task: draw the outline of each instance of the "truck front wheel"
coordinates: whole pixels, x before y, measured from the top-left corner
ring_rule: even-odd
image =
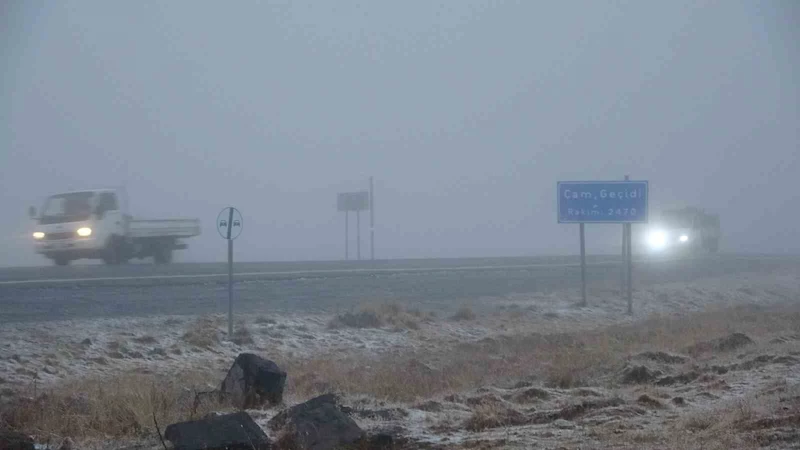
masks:
[[[55,265],[60,266],[68,266],[71,261],[70,259],[63,256],[57,256],[53,258]]]
[[[105,264],[110,265],[118,265],[127,262],[127,259],[125,255],[125,248],[124,243],[121,238],[113,237],[109,239],[103,252],[102,259]]]
[[[154,254],[154,260],[156,264],[169,264],[172,260],[172,249],[170,243],[164,243],[159,246],[156,250]]]

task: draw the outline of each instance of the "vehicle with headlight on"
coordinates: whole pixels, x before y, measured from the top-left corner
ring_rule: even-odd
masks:
[[[127,199],[115,189],[96,189],[55,194],[47,198],[38,216],[35,207],[29,208],[29,214],[36,224],[32,237],[36,252],[50,259],[57,265],[66,265],[77,259],[101,259],[107,264],[120,264],[135,258],[140,259],[152,257],[156,263],[171,263],[173,250],[188,248],[182,240],[201,234],[199,219],[174,219],[134,220],[127,210]]]
[[[650,253],[696,253],[700,252],[715,253],[719,250],[720,228],[719,217],[694,207],[664,210],[648,225],[644,237],[644,244]]]

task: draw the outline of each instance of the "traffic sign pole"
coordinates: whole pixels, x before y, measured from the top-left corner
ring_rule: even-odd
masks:
[[[229,299],[228,312],[228,338],[232,340],[233,334],[233,242],[239,235],[243,228],[243,219],[240,212],[235,207],[227,207],[220,212],[217,219],[217,225],[218,231],[222,238],[228,241],[228,295]]]
[[[228,242],[228,266],[229,280],[228,291],[229,297],[228,320],[228,335],[230,340],[233,335],[233,240],[229,239]]]

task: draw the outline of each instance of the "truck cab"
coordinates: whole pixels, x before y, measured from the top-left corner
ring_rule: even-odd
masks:
[[[48,196],[38,216],[32,206],[28,212],[37,225],[32,234],[36,252],[50,259],[57,265],[66,265],[77,259],[101,259],[108,264],[118,264],[133,258],[153,256],[156,262],[163,263],[171,261],[172,250],[186,247],[177,240],[200,234],[198,221],[182,219],[147,221],[135,221],[127,211],[127,204],[115,189],[96,189],[61,193]],[[165,228],[163,222],[170,223]]]

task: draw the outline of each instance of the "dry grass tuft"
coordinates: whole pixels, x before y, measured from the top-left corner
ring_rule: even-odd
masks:
[[[391,327],[395,329],[410,329],[415,330],[420,328],[419,320],[424,320],[424,315],[421,311],[414,309],[406,311],[399,305],[395,303],[386,303],[388,304],[362,306],[357,312],[349,312],[338,315],[329,322],[328,327],[332,329],[348,327],[351,328],[374,328]]]
[[[124,375],[113,378],[87,379],[61,385],[59,389],[28,397],[20,397],[6,410],[0,412],[0,423],[11,429],[32,434],[58,442],[68,437],[75,439],[96,438],[152,437],[154,433],[153,418],[154,413],[162,428],[168,424],[199,417],[225,406],[218,403],[206,402],[195,409],[193,386],[205,390],[208,382],[213,379],[213,375],[200,372],[193,372],[174,377],[162,377],[150,375]]]
[[[196,320],[182,336],[182,340],[186,343],[193,346],[204,349],[209,349],[217,346],[220,342],[220,333],[217,318],[206,316]]]
[[[233,343],[241,346],[246,345],[252,345],[254,342],[253,336],[247,327],[244,322],[239,322],[235,328],[231,339]]]
[[[655,317],[638,323],[570,333],[518,335],[485,339],[474,343],[462,344],[436,352],[419,355],[411,351],[403,355],[395,354],[378,359],[356,356],[321,358],[304,361],[286,361],[281,363],[293,375],[288,381],[291,390],[301,395],[315,395],[323,388],[349,394],[363,394],[394,401],[415,401],[448,392],[468,390],[489,384],[531,378],[542,380],[546,386],[565,388],[583,386],[603,380],[614,383],[629,357],[648,351],[677,353],[695,343],[724,337],[737,330],[754,338],[784,332],[796,332],[800,318],[800,305],[791,304],[769,309],[742,307],[715,310],[678,317]]]
[[[482,405],[475,408],[471,416],[465,421],[464,428],[469,431],[478,432],[483,431],[488,429],[520,425],[524,424],[527,420],[523,414],[515,410],[504,405],[493,404],[491,405]]]

